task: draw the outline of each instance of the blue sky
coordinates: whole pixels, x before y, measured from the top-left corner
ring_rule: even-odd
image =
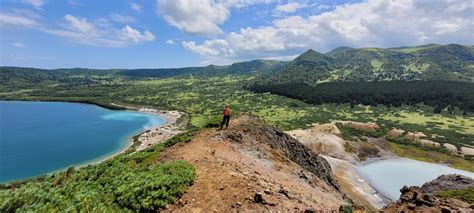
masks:
[[[430,43],[456,43],[473,45],[474,41],[474,1],[412,0],[320,1],[244,0],[109,0],[91,1],[69,0],[0,0],[0,7],[0,61],[2,66],[20,66],[44,68],[76,67],[97,68],[147,68],[201,66],[209,64],[229,64],[233,62],[260,58],[288,60],[310,48],[322,52],[326,52],[339,46],[366,47],[389,47],[418,45]]]

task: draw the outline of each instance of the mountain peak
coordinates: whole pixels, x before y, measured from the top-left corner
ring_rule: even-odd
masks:
[[[308,49],[307,51],[300,55],[301,56],[306,56],[304,55],[310,56],[311,55],[315,55],[322,54],[312,49]]]
[[[311,62],[324,61],[331,60],[332,58],[326,55],[316,51],[312,49],[310,49],[308,50],[294,59],[294,61],[299,62]]]

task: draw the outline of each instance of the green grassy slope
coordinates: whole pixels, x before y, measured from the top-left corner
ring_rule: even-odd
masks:
[[[404,80],[439,80],[474,81],[474,49],[472,46],[452,44],[446,45],[430,45],[412,47],[390,48],[386,49],[380,48],[364,48],[356,49],[344,47],[336,49],[326,54],[318,53],[311,50],[303,54],[292,62],[276,76],[268,76],[264,77],[259,80],[263,82],[290,83],[297,83],[302,82],[313,85],[323,82],[334,81],[359,81]],[[298,59],[301,57],[308,59],[303,63]],[[309,55],[314,57],[307,57]]]

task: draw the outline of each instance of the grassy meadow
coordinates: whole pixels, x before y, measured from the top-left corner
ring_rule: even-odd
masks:
[[[446,109],[439,114],[433,114],[433,108],[422,104],[398,107],[356,105],[352,108],[347,104],[331,104],[313,105],[294,99],[267,93],[254,93],[244,88],[253,81],[254,76],[248,75],[226,75],[228,76],[205,77],[182,77],[138,79],[117,77],[118,76],[92,76],[87,83],[65,84],[56,83],[29,87],[14,91],[0,90],[0,99],[46,100],[65,101],[76,101],[96,103],[107,107],[112,103],[130,106],[141,106],[165,109],[176,109],[188,113],[191,117],[191,124],[196,127],[204,127],[210,123],[217,124],[221,118],[221,111],[224,105],[230,106],[234,114],[247,113],[261,117],[266,123],[287,130],[310,127],[312,123],[325,123],[334,120],[349,120],[365,122],[377,122],[385,131],[394,127],[410,131],[420,131],[426,134],[428,139],[443,143],[448,142],[457,146],[474,147],[474,117],[471,112],[465,116],[458,110],[454,110],[451,115]],[[415,153],[409,154],[398,152],[400,155],[415,158],[423,158],[423,154]],[[445,136],[432,139],[431,135],[440,135]]]

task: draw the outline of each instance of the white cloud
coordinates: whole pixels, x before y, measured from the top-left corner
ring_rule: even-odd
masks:
[[[257,4],[266,4],[271,3],[276,1],[278,0],[216,0],[217,3],[222,4],[226,7],[228,8],[232,7],[237,8],[241,8]]]
[[[115,48],[128,46],[132,44],[154,41],[156,37],[150,31],[146,30],[142,32],[127,25],[122,28],[115,27],[104,18],[99,19],[94,22],[89,21],[85,18],[78,17],[68,14],[65,15],[62,22],[59,27],[51,27],[43,25],[33,18],[21,17],[21,14],[8,14],[0,12],[0,26],[9,26],[24,27],[30,29],[36,30],[64,38],[70,41],[77,43],[96,46],[115,47]]]
[[[29,4],[37,8],[41,8],[42,4],[43,6],[45,2],[44,0],[21,0],[22,3]]]
[[[263,59],[270,60],[285,61],[290,61],[294,59],[300,55],[288,55],[286,56],[281,56],[267,57],[261,58]]]
[[[130,6],[132,10],[139,12],[142,10],[142,6],[140,4],[134,3],[130,3]]]
[[[365,47],[369,46],[386,47],[409,45],[417,45],[429,43],[463,43],[472,44],[474,40],[473,34],[474,24],[474,5],[461,0],[447,1],[432,1],[396,0],[388,1],[368,0],[363,2],[336,6],[333,10],[310,16],[292,16],[274,20],[271,25],[254,28],[243,28],[236,32],[232,32],[215,39],[206,40],[199,44],[193,41],[181,42],[184,47],[205,57],[206,61],[213,61],[217,64],[222,56],[226,58],[221,60],[245,60],[255,58],[288,56],[300,53],[309,48],[315,49],[323,52],[342,45],[357,47]]]
[[[23,43],[19,42],[15,42],[11,44],[16,47],[21,48],[25,47],[25,45]]]
[[[26,9],[19,9],[15,8],[17,9],[13,9],[11,10],[15,13],[14,14],[20,15],[22,17],[30,18],[35,19],[39,19],[42,17],[39,14],[33,11]]]
[[[170,39],[169,38],[166,42],[166,44],[174,45],[175,44],[174,40]]]
[[[25,17],[22,15],[9,14],[5,13],[0,13],[0,25],[6,25],[4,24],[12,25],[16,25],[28,27],[34,27],[39,25],[37,21],[31,18]]]
[[[68,14],[67,13],[64,17],[67,23],[66,27],[74,31],[77,31],[86,34],[93,35],[98,33],[98,30],[97,30],[95,25],[87,21],[87,19],[73,16]]]
[[[228,17],[230,13],[228,9],[221,4],[218,4],[213,1],[205,0],[158,0],[158,10],[169,24],[187,33],[194,34],[200,34],[213,35],[222,33],[222,30],[217,26],[223,23]]]
[[[155,40],[156,37],[150,32],[149,31],[145,31],[142,33],[139,31],[133,28],[128,25],[127,25],[123,28],[122,29],[122,38],[123,36],[124,40],[128,40],[132,41],[136,43],[139,43],[147,41],[151,41]]]
[[[169,24],[189,34],[212,35],[217,35],[223,33],[223,32],[219,25],[224,23],[230,15],[230,7],[240,8],[254,4],[272,2],[272,0],[157,0],[157,10]]]
[[[208,56],[215,57],[219,56],[226,57],[230,56],[231,53],[226,51],[231,51],[229,47],[229,45],[227,41],[222,39],[218,39],[214,40],[209,40],[205,41],[202,45],[196,45],[194,41],[187,42],[185,41],[182,42],[182,45],[186,48],[198,53]]]
[[[297,11],[298,9],[306,7],[307,5],[303,3],[295,2],[289,2],[289,3],[281,5],[276,5],[278,6],[274,9],[279,12],[289,13],[293,13]]]
[[[114,13],[113,12],[110,16],[110,19],[116,22],[121,23],[132,23],[136,22],[136,19],[134,17],[122,15]]]

